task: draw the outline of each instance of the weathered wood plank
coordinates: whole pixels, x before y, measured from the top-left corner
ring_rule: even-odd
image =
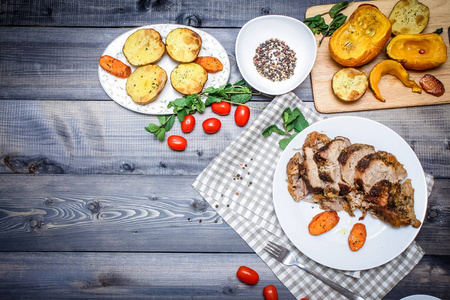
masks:
[[[181,252],[248,252],[252,249],[235,233],[195,190],[191,185],[196,178],[191,176],[92,176],[48,176],[42,177],[15,175],[17,176],[1,176],[0,215],[0,251],[158,251]]]
[[[132,0],[106,1],[96,0],[72,2],[66,2],[62,0],[54,0],[46,1],[44,5],[39,1],[28,1],[26,6],[21,1],[3,0],[0,6],[0,25],[7,26],[59,26],[92,27],[120,27],[139,26],[149,24],[157,24],[174,23],[207,27],[241,27],[250,19],[264,15],[273,14],[286,15],[303,20],[306,10],[309,6],[338,2],[337,0],[319,1],[298,1],[284,0],[276,1],[272,0],[264,1],[253,0],[249,1],[214,1],[148,0],[130,1]]]
[[[142,115],[127,110],[111,101],[0,101],[0,159],[0,173],[24,173],[115,174],[186,175],[197,175],[245,129],[234,124],[233,114],[219,117],[222,122],[222,129],[217,133],[212,135],[204,134],[200,124],[208,117],[218,117],[208,108],[204,114],[196,114],[197,125],[192,133],[182,134],[178,120],[169,134],[184,135],[188,141],[188,148],[182,152],[171,151],[165,142],[160,142],[143,128],[150,123],[159,123],[155,116]],[[356,115],[369,118],[383,123],[401,135],[416,152],[425,170],[438,178],[450,178],[450,105],[423,107],[341,114],[333,114],[328,116]],[[261,109],[251,109],[251,122],[260,115]],[[256,102],[256,106],[265,107],[269,102]],[[309,107],[313,108],[313,103],[308,103]]]
[[[76,253],[72,252],[62,253],[35,253],[0,253],[0,290],[3,299],[45,299],[54,297],[84,299],[104,298],[113,299],[120,298],[173,299],[199,298],[204,299],[262,299],[262,288],[270,284],[276,285],[280,299],[295,299],[290,293],[256,254],[205,254],[151,253]],[[450,266],[448,257],[425,256],[410,274],[383,299],[387,300],[399,299],[412,294],[430,294],[445,300],[448,295],[449,270]],[[260,280],[256,286],[246,285],[238,280],[234,274],[240,265],[246,265],[259,272]],[[314,300],[314,295],[303,295]]]
[[[196,178],[192,176],[106,176],[92,175],[88,176],[60,175],[37,176],[29,175],[0,175],[0,251],[136,251],[181,252],[253,252],[250,248],[221,218],[201,197],[191,185]],[[449,192],[450,179],[438,180],[429,201],[427,218],[416,240],[428,254],[443,255],[450,255],[450,218],[450,204],[447,200]]]
[[[0,27],[0,90],[0,100],[111,100],[101,87],[98,77],[98,61],[104,50],[116,37],[131,29],[119,28],[46,28]],[[235,60],[235,42],[239,29],[204,29],[219,40],[229,55],[231,66],[230,83],[242,79]],[[306,101],[312,101],[311,81],[309,76],[303,84],[294,90],[296,94]],[[267,97],[255,96],[254,100],[267,100]]]
[[[138,253],[68,253],[0,253],[0,292],[3,299],[23,299],[27,298],[40,299],[56,297],[60,298],[89,299],[99,298],[116,299],[132,298],[159,299],[189,299],[193,298],[206,299],[261,299],[264,286],[271,284],[276,285],[281,299],[295,299],[264,263],[256,254],[216,254]],[[249,286],[239,281],[235,275],[240,265],[246,265],[258,271],[261,279],[256,286]]]

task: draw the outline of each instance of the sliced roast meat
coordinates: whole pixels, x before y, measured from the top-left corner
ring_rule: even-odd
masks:
[[[414,210],[414,190],[410,178],[401,183],[398,182],[394,183],[385,183],[385,185],[389,185],[387,203],[374,203],[371,207],[370,211],[378,218],[394,227],[399,227],[411,225],[415,228],[420,227],[421,222],[416,217]]]
[[[319,133],[314,131],[307,135],[305,142],[303,146],[303,153],[304,161],[300,165],[300,173],[307,185],[310,190],[314,193],[322,193],[324,187],[324,183],[319,177],[318,167],[314,159],[314,155],[319,149],[327,144],[331,141],[329,137],[324,134]]]
[[[308,189],[305,182],[300,174],[299,166],[302,161],[303,163],[303,156],[298,151],[288,162],[286,171],[287,173],[288,190],[293,199],[298,202],[306,197],[309,193]]]
[[[314,155],[314,159],[318,167],[319,178],[323,181],[324,191],[324,197],[334,197],[339,195],[340,189],[340,183],[342,182],[341,175],[341,167],[338,161],[338,157],[343,149],[351,145],[350,139],[343,137],[337,137],[331,141],[324,146],[319,149]]]
[[[354,187],[355,168],[359,161],[365,156],[372,153],[375,153],[375,148],[371,145],[355,143],[346,148],[342,150],[338,158],[338,160],[341,166],[341,176],[343,181],[348,185],[350,189],[353,189]]]
[[[392,183],[404,180],[407,176],[407,172],[401,163],[400,164],[394,155],[384,151],[377,151],[377,152],[366,155],[357,163],[355,170],[355,182],[364,193],[369,193],[373,186],[380,181],[386,180]]]

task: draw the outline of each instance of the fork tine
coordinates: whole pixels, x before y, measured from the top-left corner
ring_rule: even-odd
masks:
[[[282,249],[280,249],[279,245],[276,244],[269,241],[269,243],[263,249],[271,255],[275,257],[277,257],[281,255],[282,251]]]
[[[264,250],[271,256],[275,258],[278,256],[277,252],[274,252],[276,251],[268,246],[267,246],[263,248],[265,249]]]
[[[271,241],[269,241],[269,244],[274,248],[276,248],[280,253],[284,248],[282,246],[275,243]]]

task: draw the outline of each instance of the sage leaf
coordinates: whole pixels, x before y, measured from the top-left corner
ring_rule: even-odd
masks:
[[[281,139],[279,142],[279,145],[282,150],[286,150],[285,149],[288,145],[295,137],[298,133],[297,132],[293,134],[290,137]]]
[[[348,1],[343,1],[336,4],[330,9],[329,13],[330,17],[334,19],[340,11],[341,11],[348,7]]]

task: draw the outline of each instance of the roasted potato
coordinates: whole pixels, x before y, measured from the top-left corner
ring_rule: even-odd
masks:
[[[332,81],[332,88],[333,92],[337,97],[343,101],[348,102],[356,101],[362,97],[365,93],[368,87],[368,79],[365,73],[361,71],[354,68],[343,68],[334,74]]]
[[[133,72],[127,80],[126,86],[126,90],[134,102],[138,104],[145,105],[155,101],[167,82],[167,74],[164,69],[156,65],[147,65],[138,68]]]
[[[152,29],[140,29],[135,32],[128,37],[124,44],[123,48],[123,52],[128,62],[133,65],[137,66],[141,66],[154,63],[160,60],[165,52],[165,45],[162,41],[161,35],[156,30]]]
[[[179,92],[186,95],[198,93],[202,91],[204,85],[208,79],[208,75],[206,71],[199,65],[195,63],[179,64],[171,73],[170,78],[172,87]]]
[[[178,28],[173,30],[167,35],[166,40],[166,46],[167,52],[172,59],[178,62],[185,63],[193,62],[197,58],[200,51],[201,50],[202,40],[199,34],[190,29],[186,28]]]
[[[416,0],[399,0],[396,4],[390,14],[389,19],[392,25],[392,32],[394,35],[405,34],[416,34],[420,33],[424,30],[428,23],[430,14],[429,8],[427,6]]]

